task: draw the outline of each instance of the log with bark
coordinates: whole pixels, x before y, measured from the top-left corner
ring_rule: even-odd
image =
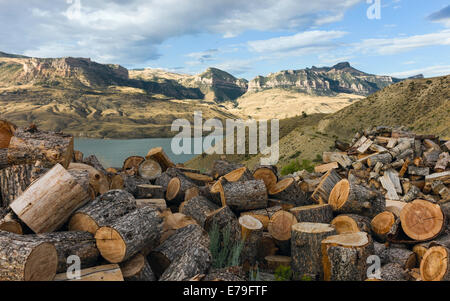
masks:
[[[171,179],[167,186],[166,195],[166,199],[167,201],[175,204],[179,204],[184,201],[185,197],[185,194],[187,190],[193,187],[196,187],[196,184],[193,182],[187,177],[181,174],[177,174],[177,176],[172,178]]]
[[[160,243],[164,242],[167,239],[174,234],[177,230],[185,227],[189,225],[199,225],[192,217],[185,215],[181,213],[173,213],[169,210],[166,211],[162,212],[161,216],[162,216],[164,220],[162,229],[162,233]]]
[[[140,185],[136,185],[136,188],[135,197],[139,199],[146,199],[150,198],[159,199],[164,198],[165,194],[165,192],[162,186],[149,184],[138,184]]]
[[[253,175],[254,179],[261,180],[263,180],[266,186],[267,190],[268,190],[274,185],[278,182],[278,171],[276,167],[277,166],[265,166],[257,165],[253,170]]]
[[[160,211],[163,211],[167,209],[167,205],[165,199],[136,199],[136,204],[137,208],[150,207],[151,207]]]
[[[251,266],[255,265],[258,257],[258,250],[260,247],[260,243],[262,239],[263,233],[263,224],[257,219],[249,215],[244,215],[239,218],[239,223],[241,227],[241,231],[242,239],[244,243],[241,253],[241,263],[245,265],[249,265]]]
[[[185,202],[180,205],[180,212],[195,219],[200,226],[204,227],[206,221],[209,214],[220,208],[217,205],[211,202],[203,196],[199,196],[191,199]]]
[[[151,249],[159,245],[162,228],[162,219],[157,210],[149,207],[144,207],[133,211],[119,218],[109,225],[101,227],[96,231],[95,236],[97,246],[103,258],[112,263],[119,263],[129,259],[145,248]]]
[[[394,263],[389,263],[387,264],[382,266],[380,272],[380,277],[382,281],[405,281],[409,278],[405,270],[400,264]]]
[[[122,171],[126,173],[127,174],[132,176],[137,174],[139,169],[139,165],[144,161],[145,161],[145,158],[140,156],[133,156],[126,158],[123,164]]]
[[[226,205],[236,211],[244,211],[256,209],[267,208],[268,204],[268,197],[266,187],[263,180],[254,180],[242,182],[228,182],[225,178],[221,178],[211,189],[211,192],[215,193],[219,192],[222,200],[222,205]]]
[[[321,178],[320,182],[316,188],[311,196],[312,199],[319,203],[328,203],[329,197],[332,190],[337,183],[342,180],[341,178],[334,169],[329,171]]]
[[[365,232],[371,234],[370,218],[354,214],[342,214],[333,219],[331,223],[335,228],[338,234]]]
[[[399,226],[398,214],[397,216],[393,213],[388,211],[384,211],[373,218],[371,222],[371,227],[373,235],[380,241],[385,242],[389,237],[393,237],[397,236],[399,230]]]
[[[12,137],[8,149],[8,160],[11,165],[28,164],[33,164],[39,160],[44,167],[50,168],[59,163],[64,167],[67,168],[72,160],[74,149],[74,141],[73,136],[60,133],[50,132],[28,129],[18,128]]]
[[[203,245],[204,247],[209,248],[209,238],[206,232],[198,225],[189,225],[178,230],[171,236],[149,254],[148,259],[151,267],[157,278],[159,279],[171,264],[177,260],[193,246],[197,244]]]
[[[450,281],[450,264],[449,260],[450,254],[450,250],[447,246],[436,245],[427,250],[422,259],[420,266],[420,273],[422,280],[427,281]]]
[[[222,160],[218,160],[214,162],[212,169],[211,174],[214,179],[217,179],[235,170],[243,167],[243,165],[241,164],[233,163]]]
[[[33,236],[27,235],[20,235],[4,231],[0,231],[0,281],[49,281],[53,279],[56,273],[58,262],[58,258],[56,250],[52,244],[43,242]]]
[[[139,253],[130,259],[120,264],[120,268],[125,281],[156,281],[156,278],[146,258],[143,254]]]
[[[338,169],[339,167],[338,163],[336,162],[331,162],[333,163],[328,163],[316,166],[315,165],[314,171],[317,173],[325,173],[329,171],[334,169]]]
[[[103,194],[107,192],[110,188],[110,184],[106,175],[102,172],[89,165],[85,164],[75,163],[70,163],[68,170],[76,170],[87,171],[89,174],[89,182],[91,186],[92,186],[94,190],[96,195]]]
[[[265,209],[252,210],[252,211],[245,212],[241,212],[241,216],[248,215],[249,215],[257,219],[262,223],[264,230],[267,230],[268,225],[271,217],[277,212],[283,209],[282,208],[281,206],[272,206],[274,207],[269,207]]]
[[[293,214],[286,211],[281,210],[272,215],[267,228],[269,233],[275,240],[279,248],[281,253],[286,254],[290,254],[290,248],[291,230],[292,226],[298,223],[297,219]]]
[[[305,222],[314,223],[330,223],[333,218],[333,212],[331,206],[328,204],[316,204],[318,205],[313,205],[297,207],[290,209],[289,212],[293,214],[296,218],[299,223]]]
[[[166,171],[168,168],[175,167],[175,165],[169,158],[161,147],[150,149],[146,156],[147,157],[144,158],[148,160],[151,159],[157,162],[161,166],[162,170],[162,171]]]
[[[204,186],[208,184],[209,183],[213,182],[213,178],[210,176],[209,175],[198,172],[182,171],[183,175],[190,179],[192,182],[199,186]]]
[[[69,218],[73,212],[88,202],[89,198],[87,191],[82,188],[71,174],[59,164],[57,164],[43,176],[29,186],[10,206],[19,219],[23,222],[36,233],[52,232],[60,228]]]
[[[69,221],[68,227],[70,231],[86,231],[95,234],[99,227],[107,225],[120,217],[125,215],[135,210],[137,205],[133,196],[128,192],[121,190],[111,190],[95,199],[76,211],[72,216]]]
[[[109,264],[107,265],[98,266],[81,270],[80,273],[79,278],[69,278],[67,273],[62,273],[55,276],[54,281],[106,281],[110,282],[115,281],[124,281],[124,279],[119,265],[115,264]],[[74,274],[73,277],[77,277]]]
[[[290,268],[292,263],[292,259],[290,256],[276,255],[270,255],[272,256],[267,256],[266,255],[265,260],[267,263],[267,271],[274,273],[281,267],[288,268]]]
[[[314,280],[319,280],[323,279],[323,271],[321,247],[321,242],[329,236],[337,234],[335,228],[328,224],[320,223],[308,223],[302,222],[292,226],[291,248],[292,254],[292,270],[294,275],[294,279],[300,280],[305,276],[310,277]]]
[[[4,231],[19,234],[23,234],[23,228],[21,223],[12,211],[5,208],[0,208],[0,231]]]
[[[276,184],[271,187],[268,192],[271,197],[277,199],[289,202],[297,206],[311,205],[313,203],[301,189],[297,182],[291,176],[280,181]]]
[[[204,224],[204,228],[207,232],[211,232],[216,226],[219,229],[225,229],[230,228],[230,234],[231,242],[233,243],[240,240],[241,236],[241,230],[235,214],[233,212],[227,205],[218,209],[208,214]]]
[[[276,242],[271,235],[267,232],[263,232],[262,236],[258,250],[258,254],[257,255],[258,261],[263,267],[267,266],[267,262],[265,261],[265,257],[268,256],[272,256],[277,254],[278,248],[276,244]]]
[[[160,176],[162,172],[162,169],[158,162],[155,162],[157,161],[150,159],[148,159],[139,164],[138,171],[139,176],[145,179],[153,181],[154,180]]]
[[[342,234],[328,237],[322,241],[321,246],[322,260],[324,272],[324,280],[329,281],[362,281],[366,278],[368,265],[367,262],[367,258],[375,253],[372,238],[365,232],[359,232],[357,233]]]

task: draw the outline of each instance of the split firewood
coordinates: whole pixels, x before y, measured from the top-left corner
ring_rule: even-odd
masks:
[[[142,199],[147,198],[153,198],[157,199],[164,198],[165,195],[163,187],[158,185],[146,184],[138,184],[140,185],[136,185],[136,192],[135,194],[136,198]]]
[[[133,156],[126,158],[123,164],[122,171],[123,171],[129,175],[135,175],[138,173],[139,167],[140,164],[145,161],[145,158],[144,158],[140,156]]]
[[[394,184],[389,176],[389,175],[390,174],[386,173],[381,177],[380,176],[379,180],[383,187],[386,191],[386,193],[385,197],[388,199],[395,200],[399,200],[399,196],[398,195]]]
[[[262,223],[264,230],[267,230],[267,228],[269,224],[270,218],[277,212],[281,210],[283,210],[281,206],[272,206],[274,207],[269,207],[265,209],[260,209],[241,213],[241,216],[248,215],[253,217],[260,221]]]
[[[425,177],[425,181],[428,183],[430,183],[434,181],[441,181],[445,184],[450,184],[450,171],[446,171],[444,172],[436,173],[429,175]]]
[[[371,156],[367,158],[367,164],[369,167],[373,167],[374,166],[379,162],[383,164],[388,164],[392,162],[392,155],[389,153],[378,153],[380,154],[371,155]]]
[[[190,216],[196,220],[200,226],[204,227],[205,222],[209,214],[220,208],[217,205],[211,202],[203,196],[198,196],[191,199],[185,202],[180,205],[180,213]]]
[[[139,164],[138,171],[139,176],[145,179],[150,180],[154,180],[160,176],[162,172],[162,169],[158,162],[155,162],[157,161],[150,159],[148,159]]]
[[[86,231],[95,234],[99,227],[107,225],[120,217],[125,215],[135,210],[136,208],[136,201],[130,193],[122,190],[111,190],[95,199],[76,211],[71,217],[68,225],[69,231]]]
[[[205,273],[209,270],[212,260],[212,256],[208,247],[200,243],[196,243],[184,252],[179,258],[172,262],[169,266],[164,272],[159,279],[159,281],[185,281],[197,275]]]
[[[339,235],[340,234],[350,233],[365,232],[371,234],[370,219],[366,217],[354,214],[343,214],[339,215],[331,221],[331,225],[333,225]]]
[[[145,158],[148,160],[148,159],[152,159],[159,163],[162,169],[162,171],[166,171],[167,169],[171,167],[175,167],[175,165],[169,158],[160,146],[159,148],[154,148],[150,150],[147,154]]]
[[[0,231],[0,281],[51,281],[56,274],[58,259],[57,253],[55,247],[49,243],[44,243],[33,236],[27,235],[20,235],[4,231]]]
[[[334,212],[341,213],[353,213],[369,217],[373,217],[377,214],[385,210],[385,199],[374,191],[368,189],[363,186],[352,183],[345,179],[335,185],[332,191],[331,191],[328,203],[332,206]]]
[[[203,245],[204,247],[209,248],[209,238],[206,232],[198,225],[189,225],[178,230],[160,245],[151,252],[148,257],[150,265],[157,278],[159,279],[171,264],[181,257],[189,249],[197,244]]]
[[[300,206],[309,205],[313,203],[301,189],[297,182],[292,177],[287,177],[271,187],[268,192],[271,197],[277,199],[285,201],[290,202],[296,206]]]
[[[319,185],[321,181],[321,178],[316,178],[314,179],[305,179],[300,182],[299,185],[302,191],[306,193],[312,193],[316,190]]]
[[[89,196],[86,190],[82,188],[71,174],[58,163],[47,173],[29,186],[10,206],[16,215],[31,229],[36,233],[52,232],[60,228],[68,219],[73,212],[89,201]]]
[[[328,224],[320,223],[305,223],[301,222],[292,226],[291,251],[292,249],[292,268],[295,280],[300,280],[305,276],[311,277],[314,280],[319,280],[323,279],[323,271],[321,247],[321,242],[329,236],[337,234],[335,228]]]
[[[260,242],[263,236],[263,224],[257,219],[249,215],[244,215],[239,218],[239,224],[241,228],[242,241],[244,242],[243,248],[241,254],[241,264],[247,264],[251,266],[255,264],[258,256],[258,250],[260,246]]]
[[[406,235],[410,238],[417,241],[423,241],[430,240],[436,237],[444,230],[445,222],[443,213],[440,206],[424,200],[418,199],[405,205],[400,214],[401,226]]]
[[[67,271],[71,264],[68,262],[68,258],[74,255],[81,259],[80,260],[81,268],[87,268],[95,266],[98,260],[99,254],[94,237],[91,233],[76,231],[74,232],[59,232],[40,234],[33,236],[36,241],[40,241],[44,243],[51,243],[55,248],[57,253],[58,259],[57,273],[63,273]]]
[[[62,273],[55,276],[54,281],[124,281],[124,279],[119,265],[115,264],[110,264],[108,265],[98,266],[81,270],[80,273],[80,279],[74,278],[68,278],[67,273]]]
[[[130,259],[120,264],[120,268],[125,281],[156,281],[156,278],[145,256],[139,253]]]
[[[393,237],[397,236],[399,229],[400,225],[400,221],[398,218],[399,215],[395,215],[394,213],[388,211],[384,211],[373,218],[371,222],[371,227],[373,235],[380,241],[385,242],[389,237]]]
[[[314,168],[314,171],[318,173],[325,173],[333,169],[338,169],[338,167],[339,167],[337,162],[334,162],[330,163],[319,165]]]
[[[334,169],[329,171],[321,178],[321,180],[319,184],[311,196],[311,198],[317,202],[322,203],[328,203],[329,197],[332,190],[337,183],[342,180],[340,176],[338,175]]]
[[[214,162],[212,169],[211,174],[214,179],[217,179],[235,170],[243,167],[243,165],[229,162],[222,160],[218,160]]]
[[[400,200],[403,202],[410,202],[416,199],[419,195],[421,191],[417,186],[413,185],[411,185],[409,189]]]
[[[266,187],[263,180],[254,180],[243,182],[228,182],[225,178],[221,178],[211,189],[211,192],[215,193],[219,192],[221,197],[222,205],[226,205],[236,211],[245,211],[263,208],[267,208],[268,204],[268,196]]]
[[[0,231],[4,231],[19,234],[23,234],[23,228],[21,223],[12,211],[0,207]]]
[[[260,165],[255,167],[253,171],[253,175],[254,179],[259,180],[263,180],[268,190],[274,185],[278,182],[278,171],[276,167],[277,166],[260,166]]]
[[[13,136],[15,131],[17,128],[15,125],[5,120],[0,120],[0,149],[6,149],[9,147],[10,141]]]
[[[412,165],[411,164],[408,168],[408,174],[418,176],[428,176],[430,173],[430,168],[428,167],[419,167]]]
[[[367,258],[375,253],[372,238],[365,232],[359,232],[357,233],[352,233],[329,236],[321,242],[321,247],[324,275],[324,280],[329,281],[362,281],[366,278],[368,265],[367,262]]]
[[[72,160],[74,149],[74,141],[73,136],[60,133],[28,130],[29,129],[18,128],[16,130],[11,138],[8,150],[8,160],[11,165],[28,164],[33,164],[37,161],[40,161],[44,167],[50,168],[59,163],[65,168],[67,168]]]
[[[432,150],[427,151],[423,153],[423,164],[427,167],[434,168],[438,161],[440,157],[441,151],[430,149]]]
[[[352,162],[352,160],[348,157],[346,153],[330,152],[324,152],[322,158],[323,156],[323,162],[326,163],[337,162],[344,168],[351,166]]]
[[[441,204],[445,203],[449,201],[450,201],[450,188],[445,185],[442,181],[432,181],[430,185],[432,190],[434,194],[439,195],[442,199],[438,202]]]
[[[89,174],[90,181],[90,185],[94,188],[96,195],[105,193],[109,190],[110,186],[110,184],[105,174],[91,166],[86,164],[74,163],[70,163],[68,170],[78,170],[87,171]]]
[[[395,158],[402,153],[408,149],[412,148],[412,144],[410,140],[404,140],[400,142],[399,142],[397,146],[393,147],[389,152],[391,154],[392,158]]]
[[[136,199],[136,204],[137,208],[150,207],[156,209],[160,211],[163,211],[167,209],[167,205],[165,199]]]
[[[289,212],[293,214],[296,218],[299,223],[305,222],[314,223],[330,223],[333,218],[333,212],[331,206],[328,204],[319,204],[317,205],[313,205],[297,207],[290,209]]]
[[[101,227],[96,231],[95,236],[98,249],[103,257],[111,263],[119,263],[129,259],[145,248],[154,248],[159,244],[162,227],[162,219],[156,210],[148,207],[144,207],[131,212],[119,218],[109,225]]]

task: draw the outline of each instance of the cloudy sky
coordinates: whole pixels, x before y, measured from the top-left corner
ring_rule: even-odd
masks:
[[[450,74],[450,4],[448,0],[257,0],[26,0],[18,1],[0,0],[0,51],[38,57],[58,57],[65,56],[88,57],[102,63],[118,63],[129,68],[161,68],[182,73],[198,73],[211,66],[225,70],[237,76],[250,79],[256,76],[287,69],[298,69],[314,66],[328,66],[341,61],[348,61],[358,69],[375,74],[386,74],[402,77],[423,73],[427,77]]]

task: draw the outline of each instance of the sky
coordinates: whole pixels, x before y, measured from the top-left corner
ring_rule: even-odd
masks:
[[[249,80],[258,75],[264,75],[282,70],[299,69],[314,66],[331,66],[339,62],[348,61],[356,68],[368,73],[401,77],[407,77],[421,73],[428,77],[450,74],[450,1],[438,0],[427,1],[419,0],[230,0],[26,0],[18,1],[0,0],[0,51],[36,57],[88,57],[100,63],[117,63],[129,68],[158,68],[180,73],[199,74],[209,67],[215,67]]]

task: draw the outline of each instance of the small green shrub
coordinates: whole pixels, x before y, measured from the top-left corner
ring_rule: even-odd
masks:
[[[275,271],[274,277],[275,275],[275,281],[290,281],[292,278],[292,271],[290,267],[288,266],[279,266]]]
[[[291,161],[288,165],[284,166],[281,171],[281,175],[285,176],[301,170],[305,170],[309,172],[313,172],[314,170],[314,164],[309,160],[303,159],[301,163],[297,160],[295,160]]]

